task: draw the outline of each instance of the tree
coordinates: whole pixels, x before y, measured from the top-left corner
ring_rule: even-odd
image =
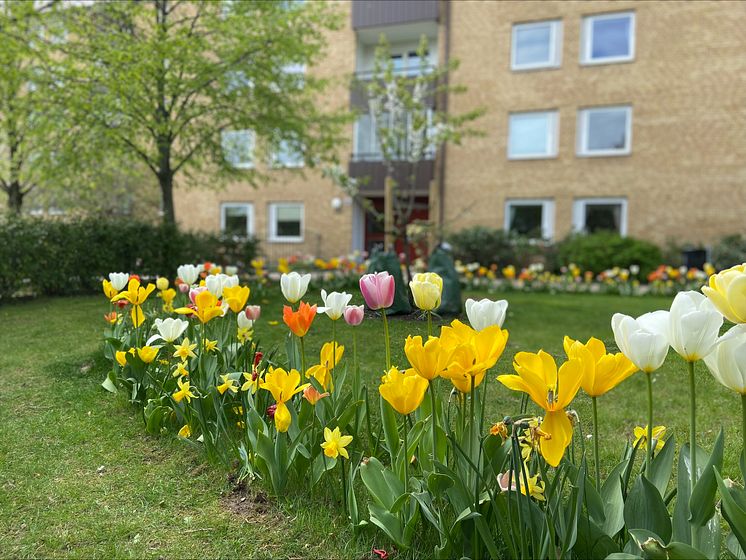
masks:
[[[139,2],[103,2],[64,9],[69,38],[60,48],[64,64],[65,105],[73,108],[78,120],[94,136],[93,144],[100,153],[121,154],[139,159],[153,174],[160,188],[164,221],[174,223],[173,188],[177,176],[186,184],[214,185],[238,173],[254,185],[263,177],[257,170],[235,169],[224,152],[248,147],[245,142],[258,146],[261,139],[267,145],[301,152],[308,166],[331,159],[346,116],[327,108],[318,99],[327,82],[298,70],[313,66],[324,53],[326,31],[337,28],[338,18],[325,3],[273,2],[260,1],[188,2],[181,0],[152,0]],[[236,133],[240,131],[242,143],[236,144]]]

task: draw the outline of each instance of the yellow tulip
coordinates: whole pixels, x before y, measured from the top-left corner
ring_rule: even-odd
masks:
[[[287,432],[292,421],[292,417],[288,408],[285,402],[278,402],[274,415],[274,420],[277,431],[282,433]]]
[[[322,347],[320,354],[320,363],[309,368],[306,372],[306,378],[314,377],[321,385],[326,390],[333,391],[333,381],[331,373],[334,368],[340,361],[344,353],[344,346],[331,342],[327,342]]]
[[[169,282],[167,278],[163,277],[158,277],[156,281],[156,288],[161,292],[166,290],[169,286]]]
[[[474,389],[481,383],[487,370],[493,367],[503,352],[507,343],[509,332],[496,325],[489,326],[479,332],[455,319],[449,327],[444,327],[441,331],[441,342],[447,348],[452,348],[452,354],[447,368],[441,375],[450,379],[456,388],[463,393],[471,392],[472,387],[472,378]]]
[[[540,439],[540,452],[551,466],[557,467],[571,441],[573,430],[572,425],[564,409],[572,401],[580,387],[584,371],[583,362],[576,358],[569,359],[558,370],[554,358],[543,350],[537,353],[519,352],[514,359],[514,368],[518,375],[500,375],[497,379],[510,389],[527,393],[536,404],[547,412],[539,429],[551,437]]]
[[[233,313],[239,313],[245,306],[250,294],[250,288],[247,286],[238,286],[229,287],[223,288],[223,298]]]
[[[430,381],[441,374],[447,367],[451,359],[453,350],[443,347],[439,338],[431,337],[423,345],[423,340],[421,336],[412,337],[408,336],[405,342],[405,353],[412,367],[418,375]]]
[[[278,431],[283,432],[287,431],[291,422],[291,415],[285,404],[288,401],[297,393],[302,392],[309,384],[299,385],[300,381],[300,373],[293,369],[289,372],[281,368],[276,368],[270,367],[269,371],[265,376],[264,380],[260,382],[260,388],[267,390],[271,393],[277,404],[277,406],[274,417],[276,427]]]
[[[709,277],[709,285],[703,287],[702,291],[724,317],[734,323],[746,323],[746,263],[722,271]]]
[[[432,311],[440,307],[443,284],[442,278],[437,273],[419,273],[414,275],[413,279],[409,283],[413,296],[415,304],[418,308],[424,311]]]
[[[187,307],[176,309],[176,313],[181,314],[186,314],[195,316],[204,324],[216,317],[222,316],[223,311],[218,298],[208,291],[204,290],[199,293],[195,296],[195,309]]]
[[[336,458],[341,455],[341,456],[349,460],[349,456],[345,447],[351,443],[354,437],[348,435],[342,436],[339,427],[336,427],[333,431],[326,427],[324,429],[324,437],[325,441],[320,445],[324,449],[324,453],[327,457]]]
[[[406,415],[411,413],[419,407],[423,399],[429,384],[428,380],[416,374],[414,369],[409,369],[403,373],[393,366],[382,378],[383,383],[379,387],[379,391],[381,395],[395,410],[401,414]]]
[[[148,364],[154,361],[160,348],[148,346],[145,346],[137,349],[137,353],[139,357],[144,363]]]
[[[567,357],[579,359],[583,362],[584,372],[581,385],[586,394],[592,397],[601,396],[615,387],[639,369],[626,357],[622,353],[612,354],[607,354],[603,342],[593,337],[585,344],[565,336],[563,344]]]
[[[103,291],[106,297],[110,300],[114,297],[119,293],[113,286],[109,280],[105,279],[102,281]]]
[[[115,356],[116,361],[120,364],[119,365],[123,367],[127,365],[126,356],[127,352],[123,351],[116,351]]]
[[[191,435],[191,430],[189,425],[185,424],[178,432],[178,436],[184,438],[189,438]]]
[[[141,307],[148,297],[155,289],[155,284],[149,283],[146,287],[142,287],[138,278],[130,278],[126,291],[121,292],[117,295],[111,298],[111,302],[115,302],[124,299],[128,301],[133,306],[131,312],[131,318],[134,326],[137,327],[144,322],[145,317]]]

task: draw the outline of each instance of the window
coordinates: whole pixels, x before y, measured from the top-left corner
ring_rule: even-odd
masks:
[[[635,15],[631,12],[586,16],[583,20],[581,52],[581,64],[593,64],[630,61],[634,59],[635,43]]]
[[[631,153],[631,130],[632,108],[628,106],[617,106],[615,107],[603,107],[580,110],[578,114],[578,140],[577,153],[581,156],[602,156],[625,155]]]
[[[237,130],[235,131],[223,131],[221,139],[224,157],[225,161],[231,166],[235,168],[244,169],[253,168],[254,133],[249,130]]]
[[[508,159],[523,159],[555,157],[557,153],[557,141],[558,115],[557,111],[545,111],[541,112],[533,112],[513,113],[509,117]]]
[[[534,238],[552,239],[554,231],[554,201],[546,199],[524,199],[522,200],[510,200],[506,202],[504,224],[505,231]]]
[[[253,205],[249,203],[221,203],[221,231],[242,237],[254,235],[254,218]]]
[[[288,64],[283,67],[283,71],[287,78],[289,85],[295,88],[302,89],[305,84],[305,76],[306,68],[305,64],[300,64],[294,63],[292,64]]]
[[[411,158],[426,160],[435,158],[436,147],[433,142],[436,130],[432,110],[428,109],[426,114],[421,114],[422,120],[413,119],[411,114],[405,114],[406,122],[401,125],[391,122],[387,113],[379,114],[379,128],[405,128],[407,132],[395,133],[393,139],[397,144],[390,146],[392,160],[407,160]],[[369,112],[359,116],[355,124],[353,152],[353,158],[357,161],[380,161],[383,157],[382,149],[373,117]]]
[[[413,76],[420,74],[423,70],[426,71],[429,64],[429,55],[427,50],[421,58],[416,50],[409,50],[389,55],[392,66],[393,73],[396,75]]]
[[[561,62],[561,34],[562,30],[561,21],[556,20],[531,23],[514,24],[512,32],[511,66],[512,70],[523,70],[544,68],[559,67]]]
[[[279,242],[303,242],[303,228],[304,208],[302,203],[274,203],[269,205],[269,240]]]
[[[627,232],[627,201],[623,198],[589,198],[575,200],[573,208],[573,226],[576,232],[591,233],[599,231],[613,231],[625,236]]]
[[[293,146],[287,140],[282,140],[275,149],[272,154],[272,164],[274,167],[295,168],[302,167],[304,164],[303,154]]]

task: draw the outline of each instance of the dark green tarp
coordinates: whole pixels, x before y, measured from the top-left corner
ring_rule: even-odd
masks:
[[[428,270],[441,276],[443,280],[443,287],[441,303],[440,307],[435,311],[440,315],[456,315],[460,314],[462,309],[460,285],[459,280],[450,251],[440,246],[434,250],[429,259],[428,266]]]

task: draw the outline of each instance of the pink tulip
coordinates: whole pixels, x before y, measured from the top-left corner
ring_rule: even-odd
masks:
[[[344,317],[346,322],[351,326],[356,326],[360,325],[363,320],[364,316],[364,305],[354,306],[348,306],[344,309]]]
[[[395,288],[394,277],[387,272],[383,272],[367,274],[362,276],[359,283],[362,294],[368,307],[373,310],[377,310],[390,307],[393,303]]]
[[[190,285],[182,282],[183,283],[178,284],[178,287],[181,293],[187,293],[190,289]]]
[[[202,287],[198,287],[190,289],[189,293],[189,297],[192,304],[196,304],[195,301],[196,295],[208,289],[204,286],[200,286]]]
[[[257,305],[250,305],[246,307],[245,312],[246,317],[250,320],[255,321],[259,319],[261,312],[261,306]]]

